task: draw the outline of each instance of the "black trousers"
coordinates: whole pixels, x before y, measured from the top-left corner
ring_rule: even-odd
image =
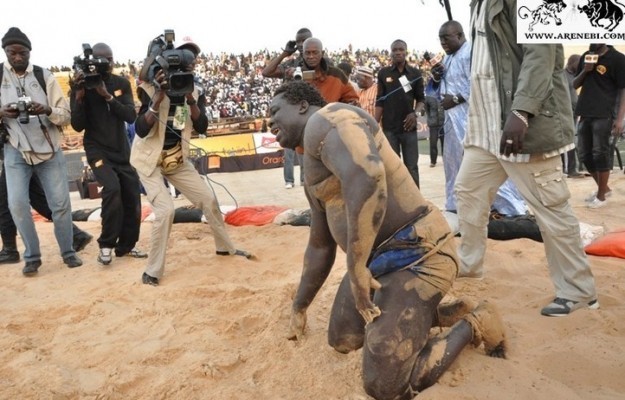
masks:
[[[443,154],[444,142],[444,126],[429,126],[429,140],[430,152],[431,164],[436,164],[438,155],[438,142],[440,139],[441,147],[441,155]]]
[[[97,166],[91,163],[91,168],[98,183],[104,187],[101,193],[102,199],[101,215],[102,223],[102,230],[98,242],[100,248],[115,248],[118,253],[126,254],[133,249],[139,238],[141,219],[140,183],[137,173],[130,164],[120,165],[112,163],[107,160],[102,160],[101,165]]]
[[[16,248],[16,242],[17,230],[8,206],[8,195],[5,171],[4,164],[0,176],[0,235],[3,243],[3,247],[12,248]],[[31,207],[35,209],[38,213],[48,220],[52,220],[52,212],[49,208],[45,194],[40,181],[37,175],[33,173],[29,187],[29,195]],[[79,235],[84,232],[73,223],[73,236]]]

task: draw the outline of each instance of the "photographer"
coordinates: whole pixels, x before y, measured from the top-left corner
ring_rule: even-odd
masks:
[[[312,36],[312,32],[307,28],[302,28],[296,33],[295,40],[289,40],[281,53],[276,57],[270,60],[262,72],[262,76],[270,78],[279,78],[287,80],[293,79],[293,74],[298,67],[304,66],[303,53],[303,45],[304,41]],[[303,179],[304,175],[303,166],[303,154],[296,154],[295,150],[284,148],[284,162],[283,173],[286,189],[290,189],[294,187],[295,180],[294,177],[294,162],[297,155],[300,168],[300,182],[303,186]],[[293,56],[297,52],[299,56],[283,61],[289,57]],[[301,74],[301,67],[299,71]]]
[[[87,159],[97,181],[103,186],[101,215],[102,221],[102,229],[98,242],[100,249],[97,260],[102,266],[111,264],[113,249],[118,258],[126,255],[137,258],[144,258],[148,255],[134,247],[139,238],[141,217],[140,183],[136,172],[129,162],[130,148],[127,137],[126,124],[135,121],[136,114],[131,86],[128,80],[112,73],[114,61],[112,50],[107,44],[99,43],[93,46],[93,50],[87,45],[82,45],[85,52],[84,58],[75,59],[75,72],[70,85],[71,125],[77,132],[84,131],[84,147]],[[93,72],[91,66],[96,66]]]
[[[300,67],[304,65],[303,56],[303,45],[304,41],[312,36],[311,31],[307,28],[302,28],[296,32],[295,40],[289,40],[280,54],[269,61],[263,70],[262,75],[267,78],[271,78],[292,79],[296,67]],[[298,51],[298,56],[285,61],[284,60],[294,55]]]
[[[135,124],[136,134],[132,147],[130,162],[136,168],[154,212],[155,218],[153,222],[147,268],[142,276],[142,283],[157,286],[164,272],[167,243],[174,217],[174,203],[164,183],[164,177],[171,183],[196,207],[202,209],[205,216],[213,231],[217,256],[237,255],[252,258],[252,254],[235,248],[227,233],[215,195],[198,173],[193,164],[188,158],[191,133],[194,129],[198,133],[206,132],[208,125],[205,106],[205,97],[199,95],[199,88],[195,84],[183,94],[176,90],[180,85],[170,78],[179,78],[182,71],[192,74],[196,57],[201,51],[196,44],[189,42],[173,50],[173,32],[167,43],[162,43],[162,50],[150,51],[140,75],[143,82],[137,90],[141,103],[141,107]],[[169,68],[158,67],[154,64],[160,57],[175,60],[187,60],[187,51],[193,55],[190,63],[178,65],[176,71]],[[152,43],[160,47],[156,39]]]
[[[82,262],[72,247],[72,218],[65,158],[60,147],[61,132],[57,126],[67,124],[70,118],[69,105],[57,81],[48,70],[43,70],[46,85],[45,89],[41,87],[34,72],[34,67],[30,62],[31,43],[27,36],[17,28],[11,27],[1,40],[8,62],[3,67],[3,81],[0,90],[1,107],[0,114],[10,135],[9,142],[4,145],[4,150],[9,206],[15,223],[25,245],[23,274],[27,276],[36,274],[42,264],[38,237],[30,210],[29,193],[29,186],[33,173],[39,177],[52,212],[55,235],[65,264],[70,268],[82,266]]]

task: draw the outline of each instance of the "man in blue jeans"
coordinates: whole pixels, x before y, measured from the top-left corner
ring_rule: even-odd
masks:
[[[2,248],[0,251],[0,264],[10,264],[20,262],[20,254],[17,248],[17,230],[9,209],[5,170],[4,167],[0,173],[0,237],[2,241]],[[30,202],[33,209],[48,220],[52,220],[52,212],[49,207],[41,183],[35,174],[31,180],[29,187]],[[78,252],[85,248],[94,237],[74,224],[73,225],[73,249]]]
[[[31,213],[29,197],[29,187],[32,176],[36,174],[40,179],[52,213],[55,234],[64,263],[71,268],[83,265],[72,246],[72,219],[66,163],[60,145],[61,133],[58,126],[68,124],[70,117],[69,104],[54,76],[47,70],[42,70],[47,89],[42,88],[34,74],[34,67],[30,62],[31,42],[19,28],[11,27],[2,39],[2,46],[5,51],[8,63],[4,63],[3,84],[0,90],[0,98],[2,102],[0,113],[9,133],[9,142],[4,145],[4,164],[6,169],[9,207],[15,223],[25,245],[23,274],[27,276],[35,275],[42,264],[39,241]]]
[[[294,171],[295,159],[297,156],[298,163],[300,167],[300,184],[303,185],[303,162],[302,164],[303,156],[292,149],[284,149],[284,165],[283,172],[285,184],[285,189],[290,189],[294,187],[295,180],[294,177],[295,176]]]

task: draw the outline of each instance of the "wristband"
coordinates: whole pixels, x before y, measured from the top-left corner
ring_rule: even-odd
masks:
[[[108,102],[111,102],[114,98],[114,96],[113,95],[109,95],[109,97],[104,99],[106,100],[104,101]]]
[[[197,104],[197,101],[196,100],[192,100],[192,101],[187,100],[187,104],[190,106]]]
[[[523,122],[527,129],[529,126],[529,124],[527,118],[521,114],[516,110],[511,110],[512,113]]]
[[[149,111],[153,113],[154,114],[158,114],[158,110],[153,109],[150,105],[149,107]]]

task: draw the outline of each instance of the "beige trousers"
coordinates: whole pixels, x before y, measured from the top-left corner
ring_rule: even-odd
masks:
[[[543,238],[549,271],[556,292],[555,296],[575,301],[587,301],[596,299],[595,282],[581,241],[579,223],[569,204],[570,193],[562,172],[560,156],[523,163],[513,163],[502,160],[483,149],[469,146],[465,151],[455,187],[457,197],[459,225],[461,244],[458,252],[460,259],[460,275],[478,275],[482,273],[487,240],[487,229],[490,207],[498,187],[509,177],[516,185],[528,206],[535,216]]]
[[[148,199],[152,206],[155,218],[152,224],[148,262],[145,272],[149,275],[160,279],[164,272],[167,244],[173,222],[175,208],[171,195],[164,183],[164,177],[173,185],[197,208],[201,209],[213,232],[215,243],[216,251],[226,251],[233,255],[236,250],[226,230],[217,200],[212,190],[200,175],[189,160],[185,160],[178,168],[166,174],[157,167],[149,177],[138,172],[140,180],[146,191]]]

